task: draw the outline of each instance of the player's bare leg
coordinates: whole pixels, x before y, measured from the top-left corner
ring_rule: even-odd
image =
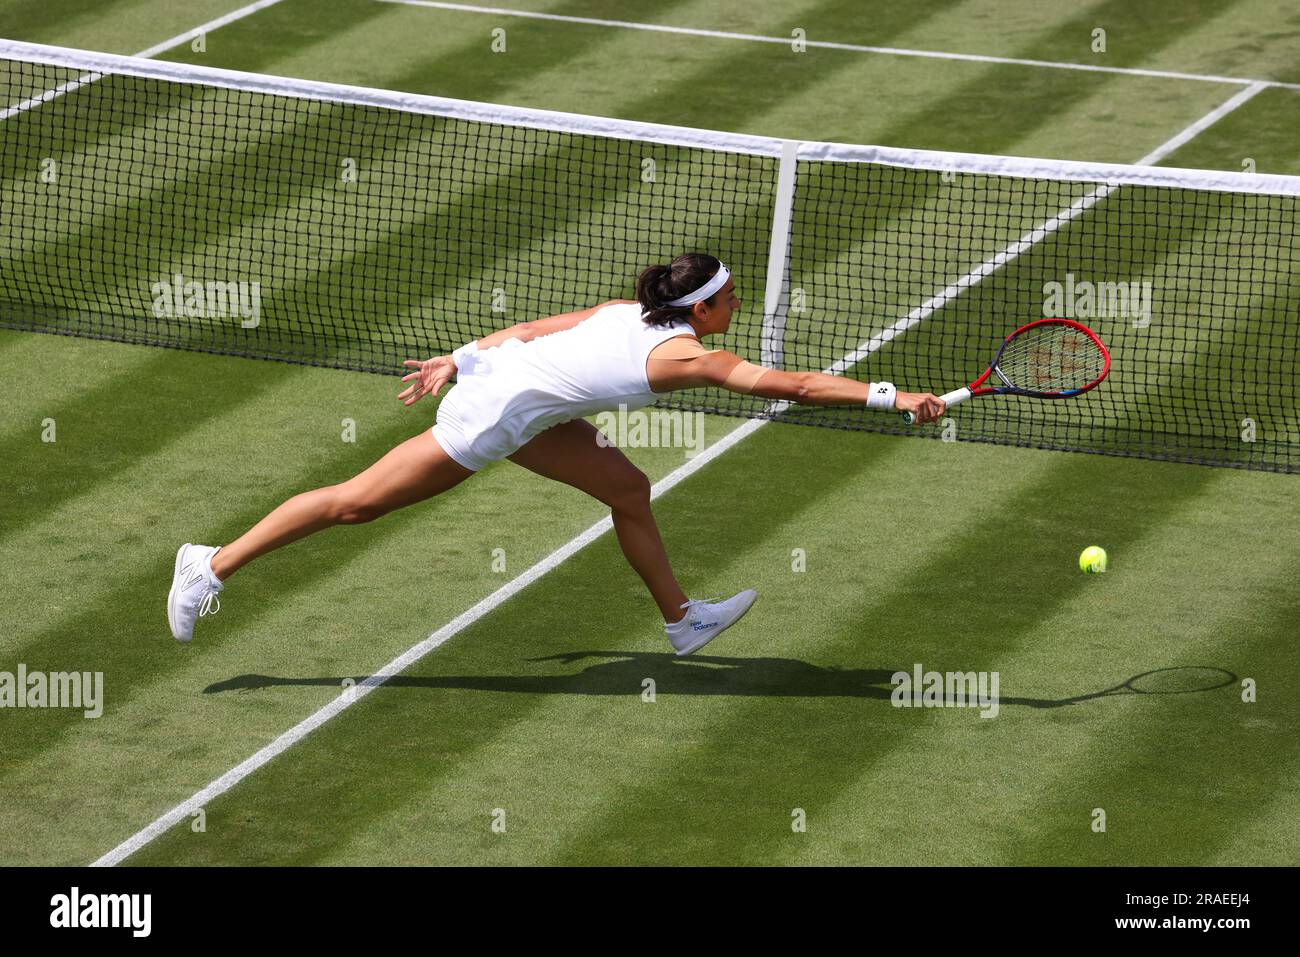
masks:
[[[629,563],[643,580],[667,623],[681,619],[687,598],[675,578],[650,506],[650,482],[617,447],[597,444],[597,429],[585,420],[575,420],[549,429],[537,436],[509,457],[514,462],[540,475],[575,487],[608,505],[620,546]]]
[[[650,482],[617,448],[598,444],[596,428],[584,420],[574,420],[541,433],[510,457],[512,461],[546,477],[572,485],[610,506],[614,526],[624,555],[648,587],[665,620],[665,633],[678,657],[696,651],[742,618],[758,597],[754,590],[745,590],[721,602],[688,601],[673,574],[650,507]]]
[[[343,483],[298,494],[281,504],[235,541],[221,548],[187,544],[178,549],[168,601],[168,619],[175,639],[189,642],[197,618],[220,609],[218,595],[228,578],[253,559],[334,525],[369,522],[396,509],[425,500],[459,484],[474,473],[449,457],[428,429],[397,446],[364,471]]]
[[[449,457],[428,429],[395,447],[361,473],[342,483],[305,492],[288,499],[236,540],[223,547],[212,559],[212,570],[222,582],[253,559],[313,533],[337,525],[369,522],[397,509],[422,501],[448,490],[474,474]]]

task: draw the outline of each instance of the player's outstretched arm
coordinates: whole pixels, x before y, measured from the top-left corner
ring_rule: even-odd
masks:
[[[666,385],[673,389],[709,386],[719,386],[738,393],[808,405],[834,406],[864,405],[871,393],[871,384],[843,377],[817,372],[790,372],[757,366],[732,353],[715,351],[681,362],[676,373]],[[943,414],[943,401],[931,393],[914,393],[897,391],[894,408],[901,412],[911,411],[921,423],[931,421]],[[656,390],[665,391],[657,384]]]
[[[437,356],[424,360],[405,360],[403,365],[417,370],[403,377],[402,382],[418,379],[396,397],[408,406],[426,395],[435,395],[458,371],[459,365],[466,361],[466,354],[500,345],[513,337],[526,342],[538,337],[572,328],[606,305],[635,302],[630,300],[612,300],[587,309],[516,324],[468,344],[449,356]]]
[[[538,337],[566,330],[575,326],[606,306],[614,304],[627,304],[635,301],[627,300],[611,300],[586,309],[516,324],[503,330],[499,330],[477,341],[478,349],[486,349],[500,345],[513,337],[526,342]]]
[[[865,404],[870,396],[872,384],[821,372],[788,372],[768,369],[755,383],[752,394],[765,398],[783,399],[806,405],[850,405]],[[895,394],[894,409],[900,412],[913,412],[918,422],[928,422],[938,418],[944,412],[944,402],[932,393],[913,393],[899,390]]]

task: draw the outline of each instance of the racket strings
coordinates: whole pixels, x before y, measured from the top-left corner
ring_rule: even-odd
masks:
[[[1064,324],[1046,324],[1029,328],[1008,342],[998,362],[998,372],[1006,383],[1017,389],[1039,393],[1060,393],[1083,389],[1098,379],[1106,368],[1104,355],[1093,340],[1083,331]]]

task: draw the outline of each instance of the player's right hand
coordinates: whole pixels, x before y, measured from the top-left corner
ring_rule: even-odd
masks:
[[[895,397],[895,409],[900,412],[911,412],[915,417],[916,423],[925,423],[933,421],[939,418],[945,410],[945,404],[942,399],[931,393],[914,393],[899,391]]]

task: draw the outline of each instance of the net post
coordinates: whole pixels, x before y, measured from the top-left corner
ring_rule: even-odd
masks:
[[[761,365],[779,370],[783,364],[784,331],[787,317],[789,249],[792,225],[792,211],[796,177],[797,157],[801,141],[786,140],[782,143],[769,249],[761,343]]]

